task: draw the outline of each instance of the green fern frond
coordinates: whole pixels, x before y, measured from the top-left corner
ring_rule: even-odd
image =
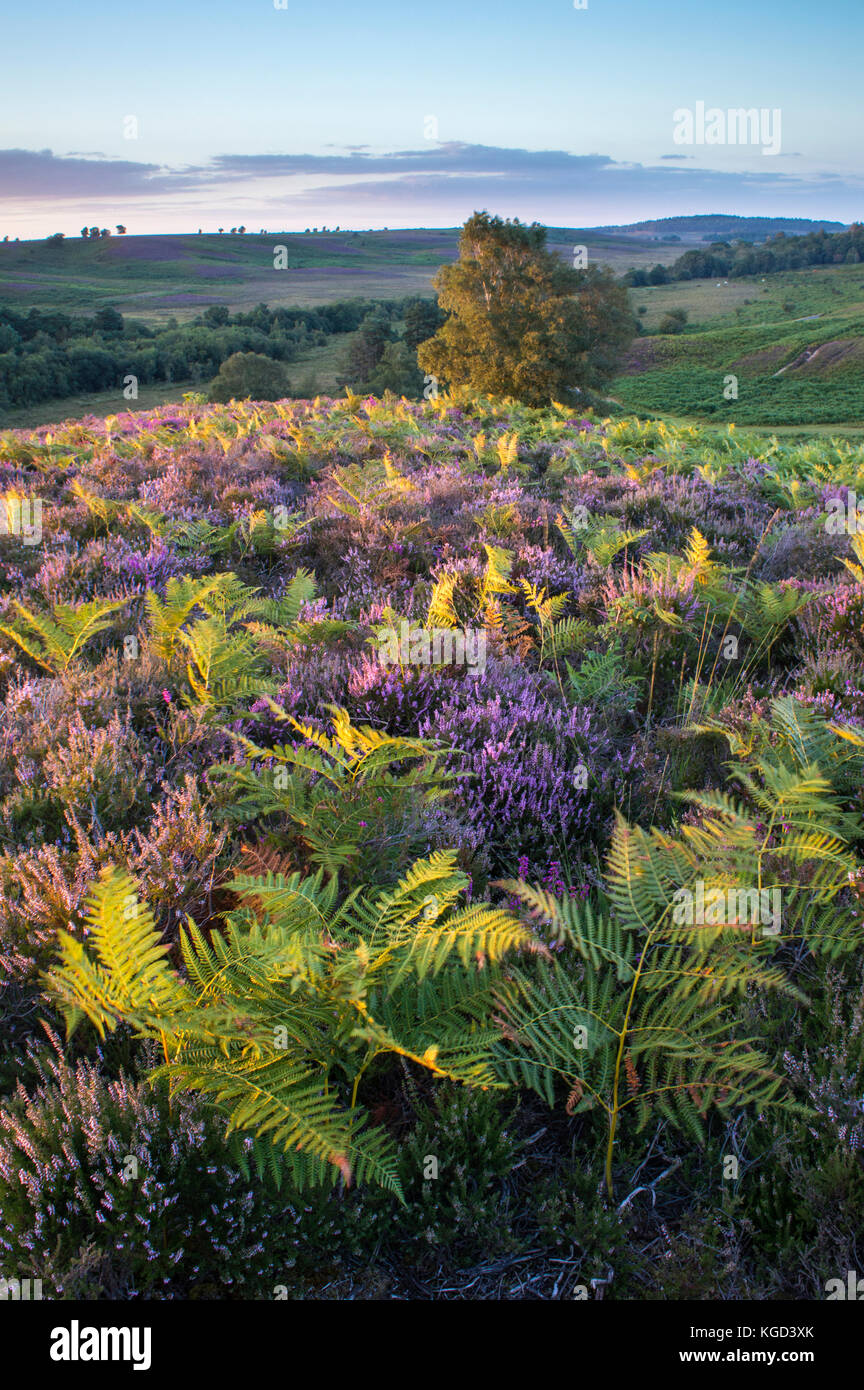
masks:
[[[55,604],[50,617],[15,600],[13,604],[19,616],[16,624],[0,626],[0,630],[45,670],[57,674],[67,671],[86,643],[100,633],[110,628],[115,614],[127,605],[127,598],[111,599],[95,599],[76,605],[61,603]]]
[[[185,990],[164,961],[170,949],[162,941],[149,908],[139,900],[135,882],[124,872],[109,865],[91,889],[85,903],[85,920],[95,957],[69,932],[60,932],[60,963],[44,977],[60,1002],[68,1023],[73,1026],[82,1014],[87,1016],[103,1037],[131,1014],[145,1020],[154,1015],[171,1015],[184,1006]]]

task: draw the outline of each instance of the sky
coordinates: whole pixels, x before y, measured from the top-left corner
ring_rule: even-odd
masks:
[[[864,44],[864,0],[560,0],[364,0],[149,0],[140,7],[99,0],[22,5],[0,0],[4,60],[0,100],[0,236],[75,235],[82,225],[126,225],[130,233],[192,232],[244,224],[248,230],[456,226],[478,209],[553,226],[588,227],[702,212],[860,221],[864,209],[863,86],[859,72]],[[758,129],[728,116],[741,109],[756,113]]]

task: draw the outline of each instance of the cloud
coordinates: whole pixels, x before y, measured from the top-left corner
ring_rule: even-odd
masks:
[[[347,153],[336,155],[285,154],[217,155],[211,163],[215,172],[225,177],[318,175],[322,174],[403,176],[421,173],[436,173],[457,176],[497,173],[519,176],[602,167],[615,163],[609,157],[597,154],[574,155],[561,151],[535,151],[453,142],[442,144],[432,142],[422,149],[371,154],[355,147]]]
[[[431,196],[472,201],[480,207],[492,199],[502,203],[536,199],[538,203],[572,203],[571,225],[584,225],[578,203],[591,200],[613,201],[674,198],[680,207],[705,198],[717,205],[731,204],[744,193],[767,189],[803,195],[830,181],[839,182],[838,175],[823,173],[809,178],[763,167],[737,170],[622,163],[602,155],[572,155],[559,151],[538,152],[463,145],[437,146],[432,152],[400,152],[392,155],[342,160],[338,166],[303,155],[302,172],[344,175],[296,191],[290,201],[298,206],[319,204],[325,199],[349,196],[353,204],[394,204],[409,208]],[[221,157],[220,168],[233,177],[240,169],[261,171],[256,157]],[[282,174],[290,170],[274,157]],[[301,171],[291,160],[291,173]]]
[[[0,183],[6,199],[82,199],[105,196],[128,196],[147,193],[163,193],[197,184],[199,175],[195,171],[171,170],[155,165],[126,160],[86,157],[82,155],[57,156],[49,149],[34,151],[7,149],[0,151]]]
[[[422,147],[377,153],[364,146],[350,146],[337,153],[220,153],[204,164],[173,167],[78,152],[66,156],[16,149],[0,151],[0,187],[23,210],[31,203],[119,199],[175,217],[174,210],[189,207],[204,218],[210,209],[249,206],[248,222],[267,209],[286,226],[293,216],[348,222],[347,214],[388,225],[455,225],[479,207],[563,226],[586,226],[672,213],[707,212],[733,207],[740,211],[790,212],[806,200],[831,196],[831,208],[818,208],[824,217],[858,205],[863,184],[826,169],[805,175],[752,158],[744,169],[698,167],[692,155],[662,155],[654,165],[622,162],[600,153],[574,154],[561,150],[530,150],[468,143],[431,141]]]

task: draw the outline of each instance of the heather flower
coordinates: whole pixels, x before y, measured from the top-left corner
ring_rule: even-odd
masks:
[[[591,840],[600,831],[632,765],[632,757],[614,748],[607,733],[587,708],[564,706],[550,681],[534,676],[519,664],[489,660],[483,677],[452,684],[448,699],[419,725],[421,737],[434,737],[457,750],[448,756],[447,767],[464,775],[455,785],[453,800],[467,822],[482,831],[487,846],[502,869],[509,869],[520,854],[538,857],[553,843],[564,845],[576,856],[589,849]],[[591,779],[588,789],[579,788],[578,767],[588,767]]]

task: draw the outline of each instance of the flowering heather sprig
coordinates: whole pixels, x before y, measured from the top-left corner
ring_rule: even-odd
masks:
[[[212,567],[212,561],[206,554],[198,553],[182,556],[164,541],[153,537],[146,552],[134,549],[124,539],[120,539],[115,550],[106,556],[105,565],[106,573],[115,577],[133,591],[145,592],[149,588],[162,592],[168,579],[190,573],[195,574],[204,572]]]
[[[522,666],[489,660],[483,677],[454,684],[450,698],[419,726],[422,737],[435,737],[459,751],[448,756],[448,769],[469,774],[455,784],[453,798],[468,823],[482,830],[490,850],[504,869],[518,851],[536,859],[557,841],[577,851],[600,829],[634,764],[636,750],[618,751],[587,708],[562,704],[550,684],[541,682]],[[581,765],[590,770],[589,788],[580,787],[576,773]]]

